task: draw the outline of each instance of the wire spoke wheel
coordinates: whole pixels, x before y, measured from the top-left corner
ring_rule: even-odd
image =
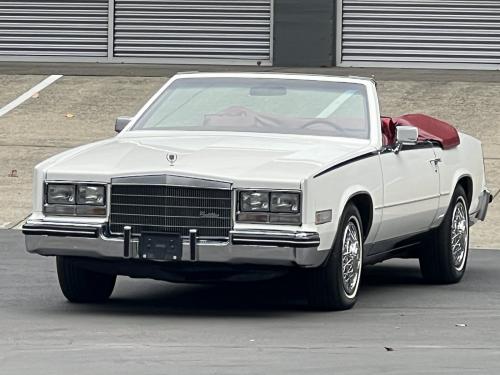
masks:
[[[325,262],[322,266],[307,270],[307,292],[309,304],[313,307],[323,310],[344,310],[352,308],[357,301],[363,261],[363,234],[362,219],[358,209],[353,203],[349,202],[346,206],[339,220],[338,230],[329,255]]]
[[[420,267],[424,278],[429,282],[441,284],[445,284],[456,283],[460,281],[465,273],[468,255],[469,245],[469,210],[467,194],[462,185],[457,185],[450,201],[450,204],[442,221],[439,227],[430,232],[420,251]]]
[[[344,230],[342,246],[342,276],[343,286],[347,296],[350,298],[356,294],[359,284],[361,271],[362,253],[362,246],[360,226],[358,219],[356,217],[352,216],[349,220]]]
[[[466,206],[464,200],[460,197],[457,201],[453,209],[451,224],[450,239],[453,266],[459,271],[463,269],[467,255],[468,247],[469,224]]]

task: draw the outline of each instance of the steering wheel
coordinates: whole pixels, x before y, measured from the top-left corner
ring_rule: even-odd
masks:
[[[318,124],[324,124],[329,126],[342,133],[343,129],[340,125],[326,119],[318,118],[310,120],[301,126],[301,129],[305,129],[313,125]]]

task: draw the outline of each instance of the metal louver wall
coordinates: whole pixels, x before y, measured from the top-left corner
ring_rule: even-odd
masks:
[[[58,56],[103,57],[107,56],[108,16],[108,0],[94,0],[90,1],[80,0],[52,0],[48,1],[32,0],[23,1],[0,1],[0,56]]]
[[[498,69],[500,65],[500,1],[430,0],[338,0],[339,20],[339,46],[336,63],[345,66],[385,66],[440,65],[444,67],[462,67]]]
[[[114,38],[114,56],[120,58],[200,59],[226,59],[245,62],[254,61],[270,62],[271,58],[271,0],[159,0],[153,1],[115,0]]]

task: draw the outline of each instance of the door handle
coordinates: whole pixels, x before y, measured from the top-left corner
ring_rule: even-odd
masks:
[[[440,158],[436,158],[429,161],[432,164],[434,164],[434,166],[437,166],[439,162],[442,162],[442,159]]]

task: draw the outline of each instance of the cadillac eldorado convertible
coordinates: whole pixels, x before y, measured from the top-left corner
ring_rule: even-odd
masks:
[[[315,309],[338,310],[351,308],[357,300],[363,266],[394,257],[419,258],[423,277],[433,283],[456,283],[463,277],[468,259],[470,225],[485,218],[491,195],[486,187],[481,142],[446,123],[426,115],[412,114],[394,118],[380,116],[375,82],[371,79],[293,74],[239,73],[184,73],[172,77],[133,118],[117,118],[115,137],[68,150],[35,166],[32,214],[23,227],[28,252],[56,257],[59,282],[63,293],[70,302],[103,302],[111,296],[117,275],[181,282],[204,282],[264,279],[294,271],[303,281],[310,305]]]

